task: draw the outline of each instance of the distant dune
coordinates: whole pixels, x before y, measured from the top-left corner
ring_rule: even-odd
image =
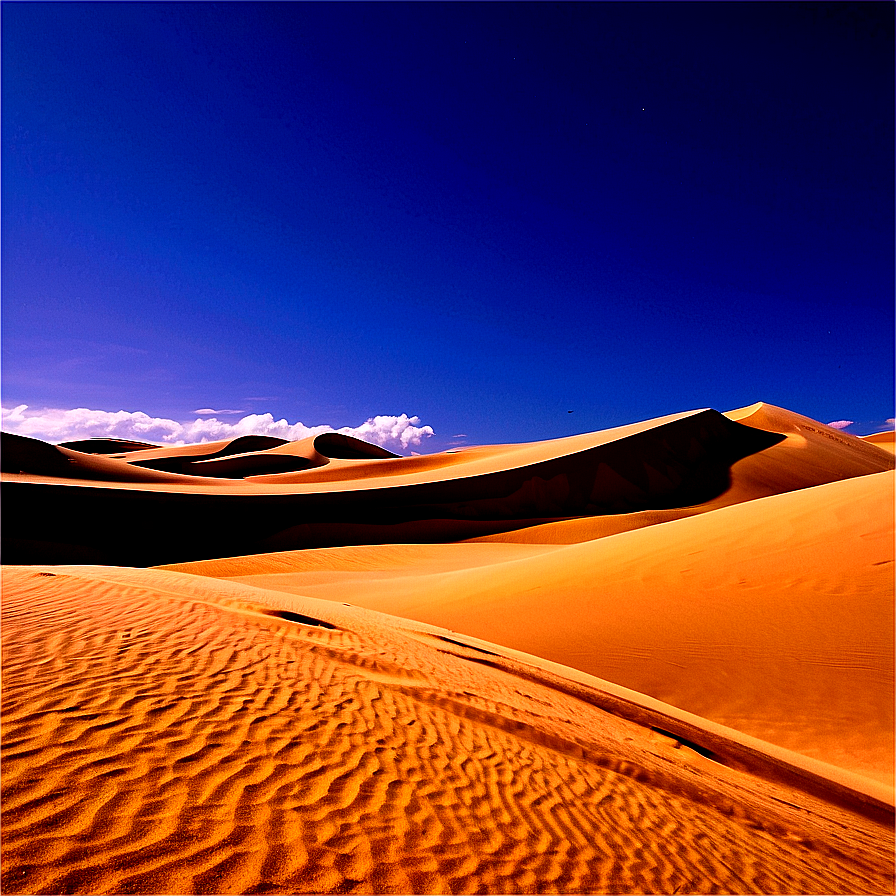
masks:
[[[12,893],[178,892],[607,893],[881,893],[894,892],[894,463],[892,432],[859,439],[779,407],[761,404],[723,414],[707,409],[564,439],[405,458],[335,432],[295,443],[259,436],[175,448],[97,439],[57,446],[4,433],[2,448],[2,891]]]
[[[896,432],[891,430],[869,435],[862,437],[863,441],[871,443],[891,453],[896,453]]]
[[[893,457],[879,447],[762,404],[735,415],[740,423],[711,410],[680,414],[612,430],[533,444],[482,447],[421,457],[397,458],[376,446],[333,433],[289,444],[261,436],[203,445],[95,455],[3,434],[4,510],[16,525],[3,527],[3,549],[6,562],[80,562],[145,565],[273,551],[352,544],[454,541],[558,521],[577,532],[585,519],[583,537],[594,537],[591,526],[640,525],[639,512],[672,511],[665,516],[686,515],[736,502],[893,468]]]

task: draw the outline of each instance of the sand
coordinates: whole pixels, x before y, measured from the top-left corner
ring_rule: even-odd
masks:
[[[896,432],[891,430],[869,435],[862,437],[863,441],[871,443],[891,453],[896,453]]]
[[[13,893],[479,892],[654,893],[893,893],[894,649],[894,460],[885,443],[849,436],[794,413],[762,404],[732,412],[698,411],[566,439],[401,458],[347,437],[226,442],[183,448],[89,442],[66,448],[4,435],[2,615],[2,891]]]
[[[264,571],[266,556],[183,565],[179,569],[213,574],[272,589],[341,601],[458,630],[583,670],[792,749],[893,783],[894,711],[893,473],[881,473],[736,505],[706,514],[564,547],[499,544],[335,548],[270,556],[275,571]]]

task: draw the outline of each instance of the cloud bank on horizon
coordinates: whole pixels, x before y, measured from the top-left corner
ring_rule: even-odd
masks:
[[[326,425],[308,426],[300,422],[292,424],[285,419],[275,420],[270,413],[246,415],[234,423],[222,422],[215,417],[197,418],[190,422],[182,423],[171,419],[154,417],[140,411],[125,411],[111,412],[84,408],[66,409],[30,409],[28,405],[22,404],[12,408],[2,408],[3,431],[56,443],[91,438],[119,438],[173,445],[197,443],[249,435],[268,435],[292,441],[334,431],[371,442],[386,448],[408,449],[419,445],[434,434],[432,427],[420,424],[420,418],[406,415],[374,415],[358,426],[337,428]]]

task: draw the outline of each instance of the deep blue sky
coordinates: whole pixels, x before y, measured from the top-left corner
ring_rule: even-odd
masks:
[[[2,7],[2,404],[137,411],[184,421],[200,406],[272,413],[294,422],[353,425],[373,414],[415,414],[437,431],[425,450],[442,448],[461,432],[471,444],[551,438],[701,407],[725,410],[763,399],[822,420],[851,419],[867,432],[894,414],[893,4],[677,3],[297,3],[4,3]]]

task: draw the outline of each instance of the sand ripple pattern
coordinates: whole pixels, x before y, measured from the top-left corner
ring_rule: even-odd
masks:
[[[476,662],[472,649],[390,627],[374,614],[330,605],[322,628],[298,599],[279,616],[225,582],[177,588],[187,576],[156,571],[126,571],[107,581],[100,568],[10,568],[5,569],[2,627],[2,890],[6,893],[534,893],[538,892],[701,893],[892,892],[892,838],[886,827],[807,800],[792,808],[744,776],[718,766],[658,734],[554,690]]]

